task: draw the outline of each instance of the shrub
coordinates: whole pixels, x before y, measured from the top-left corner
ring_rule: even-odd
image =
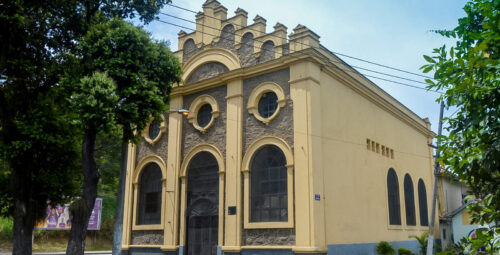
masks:
[[[412,255],[412,251],[408,249],[404,248],[399,248],[398,250],[398,254],[401,255]]]
[[[394,250],[393,246],[388,243],[384,241],[382,241],[378,243],[375,248],[376,248],[376,250],[377,254],[382,255],[393,255],[395,254],[395,250]]]
[[[13,236],[13,220],[10,218],[8,218],[0,217],[0,240],[12,240]]]

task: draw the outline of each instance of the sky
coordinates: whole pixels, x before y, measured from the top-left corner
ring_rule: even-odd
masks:
[[[423,74],[419,69],[425,62],[422,55],[431,55],[432,50],[445,44],[449,47],[454,45],[454,41],[431,31],[436,30],[451,29],[457,26],[459,18],[466,16],[463,10],[466,0],[308,0],[239,0],[219,0],[228,10],[228,17],[232,17],[238,7],[248,11],[248,24],[253,24],[253,18],[258,14],[267,20],[267,32],[272,32],[277,21],[288,27],[289,35],[298,24],[304,25],[320,36],[320,43],[331,51],[363,59],[415,73]],[[439,117],[439,104],[435,101],[439,94],[375,79],[368,78],[419,116],[430,119],[432,130],[437,133]],[[154,21],[144,27],[156,39],[169,41],[172,50],[177,51],[177,34],[181,28]],[[420,81],[424,78],[387,69],[345,57],[338,56],[348,64]],[[161,12],[188,20],[195,21],[196,14],[167,5]],[[173,0],[172,4],[197,12],[202,10],[202,5],[206,0]],[[194,28],[194,24],[160,14],[161,20],[177,24],[185,27]],[[426,85],[389,77],[385,78],[423,87]],[[455,109],[448,109],[444,112],[445,117],[454,113]],[[360,70],[360,72],[374,76],[385,77],[382,75]],[[184,29],[188,34],[193,30]]]

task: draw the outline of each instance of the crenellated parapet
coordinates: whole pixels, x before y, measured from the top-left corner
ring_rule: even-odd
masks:
[[[208,0],[202,5],[203,11],[196,14],[196,31],[189,33],[181,30],[178,34],[178,50],[176,53],[184,65],[194,56],[205,49],[212,48],[220,48],[231,51],[239,57],[242,67],[249,66],[279,58],[297,51],[312,47],[319,47],[319,36],[304,26],[298,25],[288,37],[287,27],[279,22],[274,25],[274,30],[270,32],[266,31],[267,20],[259,15],[256,15],[252,24],[248,24],[248,12],[240,8],[236,9],[234,16],[228,17],[226,8],[222,4],[215,0]]]

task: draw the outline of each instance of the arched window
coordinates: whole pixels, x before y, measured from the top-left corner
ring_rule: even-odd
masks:
[[[420,225],[423,226],[428,226],[428,216],[427,197],[425,185],[422,179],[419,179],[418,186],[419,205],[420,219]]]
[[[406,224],[411,226],[415,226],[416,224],[415,208],[414,193],[413,183],[411,178],[409,174],[406,174],[404,178],[404,192],[405,202],[406,220]]]
[[[262,62],[274,59],[275,57],[275,50],[274,48],[275,46],[273,41],[269,40],[270,41],[267,41],[262,45],[261,50],[260,62]]]
[[[388,197],[389,217],[389,221],[390,225],[400,225],[401,223],[400,205],[399,192],[399,187],[398,178],[396,173],[394,169],[390,168],[387,175],[387,183]]]
[[[224,44],[222,45],[230,48],[234,47],[235,30],[233,25],[229,24],[222,29],[220,36],[220,44]]]
[[[193,39],[189,39],[184,43],[183,48],[183,61],[185,62],[190,58],[195,55],[198,51],[198,49]]]
[[[139,191],[138,206],[137,225],[142,225],[161,224],[161,214],[162,192],[162,173],[160,167],[155,163],[149,163],[143,170],[140,176],[139,183]]]
[[[253,157],[250,167],[250,177],[251,181],[250,188],[250,222],[284,222],[288,221],[288,207],[287,184],[287,174],[286,159],[284,154],[277,146],[271,145],[266,145],[258,150]]]

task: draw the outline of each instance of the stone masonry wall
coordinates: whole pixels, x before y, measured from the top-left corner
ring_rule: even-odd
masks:
[[[214,88],[183,97],[183,107],[188,110],[194,99],[201,95],[206,94],[215,98],[218,103],[219,109],[219,115],[215,120],[214,124],[203,134],[194,128],[192,124],[188,122],[187,118],[183,118],[182,132],[183,136],[182,153],[183,159],[192,147],[196,145],[206,143],[213,145],[219,149],[224,157],[225,156],[226,140],[226,101],[227,89],[225,85]]]
[[[163,243],[163,236],[164,234],[162,230],[135,230],[137,231],[132,231],[131,242],[131,244],[136,245],[162,245]]]
[[[290,87],[288,83],[289,79],[289,69],[284,69],[243,80],[243,93],[244,99],[243,122],[243,152],[244,154],[250,144],[257,139],[263,136],[276,136],[283,139],[293,148],[293,104],[290,97]],[[267,125],[258,120],[252,115],[248,111],[246,108],[250,94],[254,88],[264,82],[275,82],[283,88],[287,101],[285,107],[281,108],[278,116]]]
[[[244,156],[250,144],[257,139],[263,136],[275,136],[283,139],[293,148],[293,104],[290,97],[290,87],[288,83],[289,79],[289,69],[283,69],[278,71],[247,79],[243,81],[243,95],[244,99],[243,122],[243,154]],[[278,116],[267,125],[258,120],[248,112],[246,108],[250,94],[254,88],[264,82],[275,82],[283,88],[287,101],[285,107],[281,108]],[[245,245],[295,245],[295,229],[246,229],[242,228],[242,240]]]
[[[149,144],[141,135],[141,141],[139,145],[137,146],[136,157],[136,165],[146,156],[152,154],[156,155],[160,157],[165,161],[163,162],[167,162],[168,142],[168,115],[166,112],[164,115],[165,119],[167,122],[167,128],[166,132],[163,133],[159,141],[153,145]]]

